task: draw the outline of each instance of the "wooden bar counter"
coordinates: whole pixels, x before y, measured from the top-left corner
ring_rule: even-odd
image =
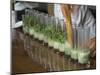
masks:
[[[12,72],[13,74],[20,73],[34,73],[47,72],[62,71],[67,71],[80,70],[95,69],[96,67],[96,58],[91,58],[90,60],[90,64],[79,64],[77,60],[74,60],[69,57],[71,56],[67,56],[62,53],[61,54],[58,50],[52,49],[54,48],[47,46],[49,45],[45,43],[42,41],[37,40],[39,39],[34,39],[34,37],[27,34],[24,34],[22,30],[22,28],[17,28],[19,29],[13,29],[12,32],[12,64],[11,62],[12,68]]]

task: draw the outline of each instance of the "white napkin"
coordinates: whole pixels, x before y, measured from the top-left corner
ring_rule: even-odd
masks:
[[[19,2],[15,4],[15,11],[20,11],[25,9],[26,8],[25,4]]]
[[[37,3],[31,3],[25,2],[21,3],[23,2],[19,2],[15,4],[15,11],[20,11],[25,9],[26,8],[30,8],[31,9],[39,6],[38,5]]]

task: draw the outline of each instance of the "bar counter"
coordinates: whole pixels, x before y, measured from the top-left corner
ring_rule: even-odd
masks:
[[[69,56],[63,55],[65,54],[58,51],[59,50],[53,49],[54,48],[48,46],[48,44],[43,42],[44,41],[40,41],[32,36],[28,35],[29,34],[24,34],[24,31],[23,33],[22,28],[18,28],[16,29],[12,29],[11,35],[12,37],[12,73],[30,73],[47,72],[64,71],[82,70],[96,69],[96,57],[92,58],[90,58],[90,62],[87,64],[81,64],[77,62],[79,61],[71,59],[71,57]]]

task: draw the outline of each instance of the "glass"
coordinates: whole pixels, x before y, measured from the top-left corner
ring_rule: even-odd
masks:
[[[83,64],[84,63],[88,63],[89,59],[90,50],[88,49],[86,44],[87,44],[90,38],[90,27],[75,27],[74,29],[73,27],[74,35],[74,48],[76,49],[77,53],[77,58],[79,63]],[[72,53],[74,52],[73,50]],[[71,55],[72,55],[72,54],[71,53]]]

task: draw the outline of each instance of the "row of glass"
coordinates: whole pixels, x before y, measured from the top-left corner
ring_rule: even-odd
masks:
[[[70,49],[66,47],[68,47],[66,43],[67,38],[66,29],[65,25],[64,20],[61,19],[61,20],[53,16],[47,15],[49,14],[42,13],[38,11],[34,10],[27,10],[26,9],[25,14],[23,17],[24,26],[23,27],[24,33],[27,33],[33,37],[34,35],[34,38],[39,38],[37,39],[42,40],[46,43],[48,43],[48,45],[54,47],[55,49],[53,50],[57,49],[61,52],[64,52],[66,56],[67,55],[68,55],[72,56],[70,57],[76,60],[78,60],[78,62],[84,64],[84,63],[88,63],[89,57],[90,52],[89,51],[88,49],[83,49],[84,44],[82,43],[86,43],[83,41],[88,41],[90,32],[90,29],[88,28],[74,27],[76,26],[75,24],[73,28],[74,40],[74,48]],[[29,52],[30,53],[32,53],[29,55],[33,55],[31,54],[34,53],[36,54],[33,54],[34,55],[38,56],[36,58],[40,55],[41,59],[42,58],[41,60],[42,61],[46,59],[43,59],[41,55],[41,52],[43,52],[45,56],[45,52],[48,52],[48,50],[43,51],[45,50],[43,49],[44,50],[39,50],[39,54],[37,49],[36,52],[37,53],[33,52]],[[28,42],[30,43],[26,42],[28,44],[24,47],[26,48],[29,44],[29,50],[31,47],[34,51],[35,47],[33,49],[32,43]],[[82,47],[80,50],[80,46]],[[45,57],[47,57],[46,55]],[[38,49],[38,46],[37,47]],[[53,64],[53,61],[52,62]]]

